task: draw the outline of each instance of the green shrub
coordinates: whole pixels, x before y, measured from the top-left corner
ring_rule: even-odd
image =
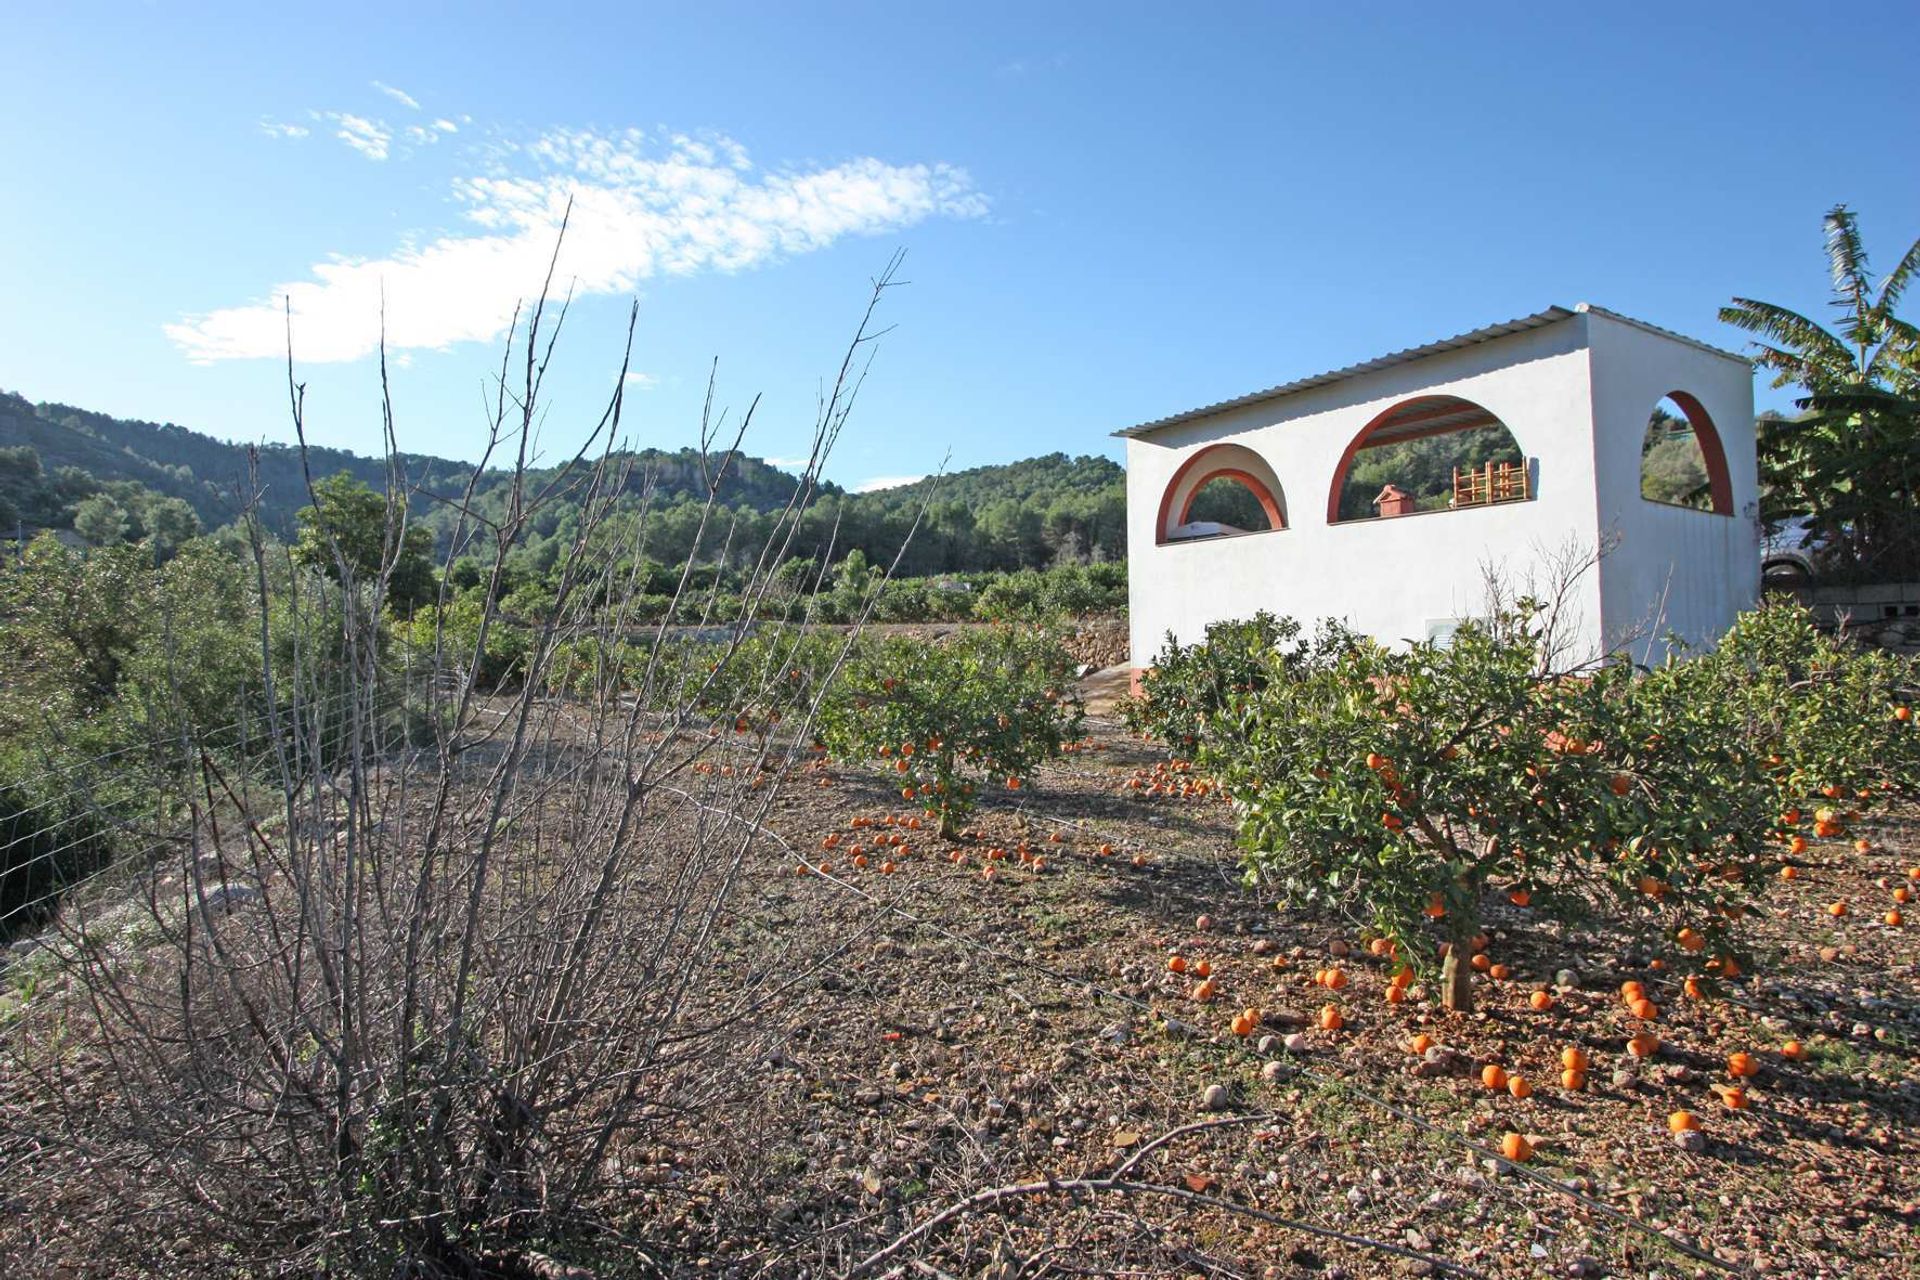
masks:
[[[976,802],[978,787],[988,784],[1018,789],[1040,761],[1056,757],[1077,733],[1084,712],[1069,692],[1069,661],[1057,637],[1033,628],[996,627],[964,632],[944,642],[931,642],[896,636],[865,645],[845,667],[821,719],[822,738],[834,755],[888,762],[898,774],[904,800],[923,802],[945,838],[953,838]]]

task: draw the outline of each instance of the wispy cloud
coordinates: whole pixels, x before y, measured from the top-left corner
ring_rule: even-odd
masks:
[[[483,174],[458,180],[453,187],[469,226],[376,258],[334,257],[311,266],[311,277],[274,286],[265,299],[188,317],[165,327],[168,335],[193,362],[284,356],[283,298],[292,311],[296,356],[306,362],[355,360],[376,350],[384,306],[388,349],[444,349],[459,342],[498,340],[520,302],[542,279],[570,199],[572,211],[555,288],[585,295],[629,292],[642,280],[658,276],[739,271],[823,248],[846,236],[891,231],[935,217],[983,217],[989,205],[963,169],[943,164],[894,165],[868,156],[826,166],[770,171],[755,168],[745,148],[728,138],[562,130],[501,150]]]
[[[337,126],[336,137],[371,160],[383,161],[388,158],[393,135],[385,123],[349,113],[325,112],[320,116]]]
[[[413,97],[401,89],[388,85],[377,80],[372,83],[371,87],[411,110],[419,110],[421,104]]]
[[[771,457],[763,459],[767,464],[776,468],[788,470],[800,470],[805,468],[812,459],[803,456],[791,458]]]
[[[910,485],[926,478],[924,473],[913,475],[879,476],[870,478],[853,486],[853,493],[868,493]]]
[[[659,376],[653,374],[635,370],[627,373],[624,379],[626,385],[637,391],[644,392],[649,392],[656,389],[660,384]]]
[[[310,130],[302,125],[263,119],[259,123],[259,130],[267,136],[275,138],[298,139],[308,137]]]

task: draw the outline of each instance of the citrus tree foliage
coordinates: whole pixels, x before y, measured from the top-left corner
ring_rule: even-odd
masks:
[[[936,643],[894,635],[866,643],[847,661],[822,717],[822,738],[832,753],[843,758],[881,761],[896,770],[905,800],[920,801],[939,822],[940,834],[951,839],[975,805],[980,786],[1020,787],[1037,763],[1057,756],[1077,734],[1084,711],[1069,691],[1069,660],[1057,637],[1035,628],[995,627],[966,632]]]
[[[1705,686],[1700,695],[1726,701],[1739,716],[1742,735],[1773,775],[1783,807],[1839,802],[1842,809],[1868,807],[1892,793],[1913,794],[1920,786],[1920,732],[1916,732],[1912,704],[1920,695],[1920,672],[1913,659],[1853,643],[1842,636],[1820,632],[1807,609],[1792,603],[1775,603],[1742,616],[1713,652],[1691,662],[1691,678]]]
[[[1417,968],[1425,968],[1443,940],[1442,997],[1450,1008],[1470,1007],[1465,945],[1479,933],[1482,903],[1495,888],[1549,916],[1574,919],[1604,907],[1658,929],[1702,962],[1732,954],[1729,931],[1774,866],[1767,851],[1775,792],[1741,737],[1736,709],[1700,696],[1682,667],[1640,675],[1621,661],[1576,676],[1543,679],[1538,675],[1544,632],[1530,606],[1488,624],[1463,626],[1445,648],[1432,642],[1397,651],[1337,629],[1268,651],[1264,679],[1200,732],[1196,762],[1222,780],[1236,804],[1249,880],[1278,890],[1288,902],[1346,911],[1391,940]]]
[[[1210,732],[1220,729],[1229,732],[1253,695],[1265,688],[1277,662],[1283,668],[1302,629],[1297,621],[1260,611],[1248,619],[1217,622],[1206,627],[1202,641],[1183,647],[1170,632],[1155,665],[1144,674],[1141,693],[1122,705],[1122,715],[1130,729],[1159,739],[1181,754],[1192,754]]]

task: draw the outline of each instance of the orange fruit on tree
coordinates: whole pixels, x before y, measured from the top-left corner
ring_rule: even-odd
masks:
[[[1446,916],[1447,910],[1442,895],[1438,894],[1433,894],[1423,912],[1429,917],[1437,919]],[[1916,868],[1916,873],[1920,873],[1920,868]],[[1916,874],[1916,879],[1920,879],[1920,874]]]
[[[1510,1132],[1503,1137],[1501,1149],[1502,1155],[1510,1161],[1517,1163],[1527,1162],[1533,1154],[1533,1146],[1526,1137],[1518,1133]]]

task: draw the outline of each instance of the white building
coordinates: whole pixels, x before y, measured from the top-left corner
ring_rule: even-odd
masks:
[[[1513,583],[1546,577],[1557,554],[1612,543],[1611,551],[1577,585],[1566,616],[1586,653],[1629,646],[1636,659],[1659,659],[1666,633],[1709,644],[1758,598],[1760,567],[1752,372],[1745,358],[1584,303],[1534,315],[1123,430],[1127,451],[1131,651],[1136,672],[1150,665],[1168,633],[1191,643],[1209,623],[1268,610],[1308,622],[1333,617],[1389,643],[1443,636],[1461,619],[1484,612],[1489,565]],[[1426,496],[1427,509],[1398,514],[1419,499],[1384,491],[1369,518],[1338,519],[1350,469],[1362,451],[1442,434],[1504,425],[1519,451],[1518,465],[1453,474],[1449,493]],[[1642,496],[1642,448],[1652,410],[1664,401],[1690,424],[1707,474],[1710,509],[1655,502]],[[1253,532],[1202,519],[1191,510],[1202,488],[1222,479],[1252,491],[1270,528]]]

